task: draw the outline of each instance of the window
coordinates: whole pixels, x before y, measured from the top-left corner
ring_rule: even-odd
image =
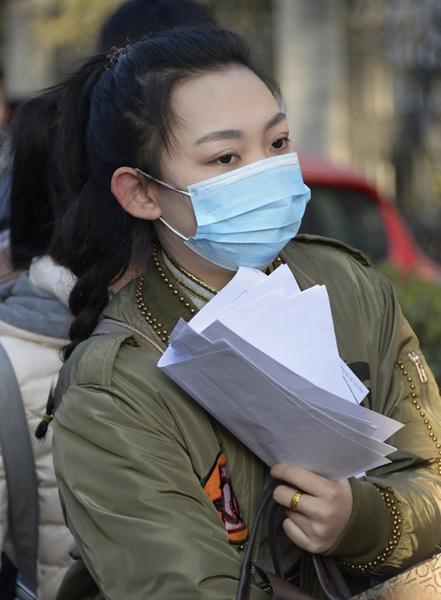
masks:
[[[374,261],[379,261],[387,257],[388,245],[384,226],[379,208],[371,197],[365,193],[355,189],[321,186],[311,186],[311,200],[306,209],[300,232],[321,235],[338,239],[363,251]]]

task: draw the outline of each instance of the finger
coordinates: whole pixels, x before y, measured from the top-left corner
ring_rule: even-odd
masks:
[[[300,528],[308,539],[310,543],[315,545],[327,542],[328,534],[328,529],[325,524],[321,523],[302,514],[287,509],[286,514],[287,518]]]
[[[295,508],[290,504],[295,494],[298,490],[282,484],[276,487],[273,492],[273,498],[277,503],[286,508],[304,514],[310,518],[321,519],[323,504],[324,504],[323,500],[302,492],[300,499],[299,499]]]
[[[304,512],[303,508],[306,507],[311,497],[300,490],[281,484],[276,487],[273,492],[273,498],[277,503],[286,508],[294,510],[300,512]],[[298,501],[296,506],[293,506],[292,503],[296,496],[297,496]],[[300,498],[298,499],[298,493],[301,493]]]
[[[308,537],[298,524],[287,518],[283,522],[282,527],[286,535],[300,548],[309,552],[312,552],[313,545],[310,541]]]
[[[280,479],[311,495],[321,497],[326,495],[333,483],[327,479],[312,472],[292,464],[284,464],[280,463],[274,465],[271,470],[271,476],[276,479]]]
[[[298,527],[299,527],[306,537],[310,539],[313,534],[313,524],[311,520],[307,516],[295,511],[287,510],[285,514],[288,519]]]

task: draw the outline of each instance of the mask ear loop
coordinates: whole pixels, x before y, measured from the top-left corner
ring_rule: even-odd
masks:
[[[169,184],[158,179],[144,172],[138,168],[135,168],[135,171],[139,174],[173,191],[187,195],[189,197],[191,197],[190,193],[184,191],[174,187]],[[158,221],[160,221],[173,233],[177,236],[184,241],[188,241],[190,238],[185,236],[182,234],[168,223],[161,217],[159,217]]]
[[[190,193],[173,186],[172,185],[158,179],[144,172],[138,168],[133,169],[139,174],[149,179],[154,181],[159,184],[173,191],[186,195],[186,196],[191,197]]]
[[[188,241],[190,238],[185,236],[182,234],[168,223],[161,217],[159,217],[158,220],[162,222],[169,230],[177,236],[184,241]]]

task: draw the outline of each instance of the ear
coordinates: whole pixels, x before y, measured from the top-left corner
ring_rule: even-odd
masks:
[[[123,209],[132,216],[140,219],[151,220],[157,220],[161,215],[161,210],[155,194],[155,182],[143,181],[138,173],[133,168],[125,167],[119,167],[113,174],[111,182],[111,191]]]

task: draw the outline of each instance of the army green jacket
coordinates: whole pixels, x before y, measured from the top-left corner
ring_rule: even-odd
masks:
[[[212,421],[204,411],[155,366],[165,345],[157,331],[172,330],[179,317],[189,319],[192,313],[153,268],[146,276],[142,300],[148,308],[142,313],[136,302],[137,281],[126,286],[105,309],[104,316],[123,321],[143,332],[152,341],[150,349],[140,346],[130,334],[112,334],[90,338],[78,346],[62,370],[56,392],[60,404],[54,420],[54,461],[69,526],[80,547],[83,558],[98,588],[77,584],[74,575],[65,581],[63,599],[156,600],[234,599],[247,535],[268,474],[262,462],[230,434]],[[441,540],[441,442],[440,399],[437,386],[419,348],[418,341],[402,314],[390,283],[375,271],[359,253],[336,242],[300,235],[282,254],[302,289],[325,283],[330,299],[340,354],[371,391],[364,405],[406,424],[389,442],[400,449],[390,457],[393,463],[369,472],[364,480],[351,479],[354,502],[350,522],[328,554],[338,557],[355,589],[369,586],[370,577],[387,577],[431,555]],[[320,591],[307,559],[302,562],[302,586],[320,598]],[[279,540],[287,568],[292,567],[298,554],[281,531]],[[250,599],[265,600],[272,596],[254,581]],[[264,537],[258,546],[257,563],[266,563],[268,548]],[[221,493],[226,480],[233,502]]]

